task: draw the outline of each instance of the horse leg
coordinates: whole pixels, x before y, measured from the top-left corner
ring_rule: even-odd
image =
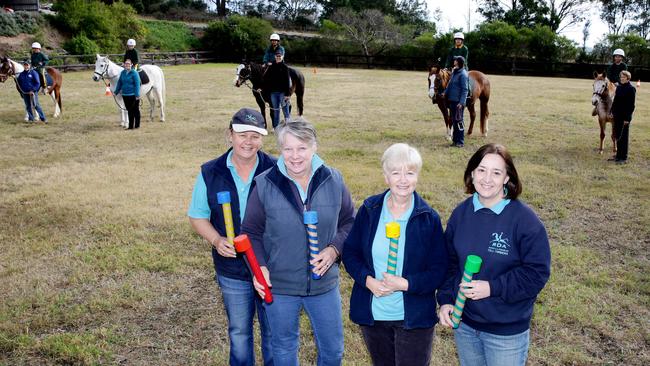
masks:
[[[153,94],[152,95],[153,90],[152,88],[146,95],[147,99],[149,103],[149,112],[150,122],[153,122],[154,118],[154,113],[156,102],[156,101]]]
[[[599,115],[600,136],[599,153],[599,154],[603,154],[604,147],[605,131],[605,126],[606,124],[605,119],[601,119]],[[612,129],[612,135],[613,133],[613,127]]]
[[[481,132],[483,137],[487,137],[489,128],[488,120],[489,116],[488,99],[486,98],[481,98],[480,101],[480,122]]]
[[[160,122],[164,122],[165,120],[164,106],[163,91],[158,89],[155,90],[156,95],[155,96],[157,99],[160,112]]]
[[[612,144],[612,150],[615,155],[617,151],[617,137],[615,133],[614,126],[614,122],[612,122],[612,130],[611,134]]]
[[[260,112],[264,118],[265,124],[267,127],[268,129],[267,117],[266,119],[265,108],[265,103],[263,98],[259,93],[253,92],[253,94],[260,109]]]
[[[468,103],[467,104],[467,108],[469,112],[470,116],[470,124],[468,129],[467,136],[469,136],[472,134],[474,122],[476,117],[475,104],[473,100]]]
[[[448,111],[448,109],[444,100],[442,97],[436,97],[436,101],[432,101],[437,104],[443,116],[443,118],[445,125],[446,130],[446,134],[445,138],[449,141],[453,140],[452,139],[452,124],[450,115]]]

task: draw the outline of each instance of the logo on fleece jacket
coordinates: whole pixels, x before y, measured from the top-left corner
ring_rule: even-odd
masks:
[[[492,239],[490,241],[488,251],[490,253],[494,253],[502,255],[508,255],[510,246],[508,238],[504,238],[504,232],[499,233],[492,233],[491,235]]]

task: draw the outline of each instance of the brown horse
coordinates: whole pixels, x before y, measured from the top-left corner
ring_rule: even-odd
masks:
[[[613,124],[613,118],[611,114],[611,108],[613,103],[616,87],[613,83],[608,80],[605,73],[594,72],[594,78],[592,99],[592,103],[596,108],[598,120],[600,128],[600,136],[599,153],[602,154],[604,149],[604,144],[606,125],[608,122]],[[613,145],[613,152],[617,152],[617,141],[612,127],[611,137]]]
[[[62,76],[60,72],[56,69],[49,66],[46,70],[52,80],[52,85],[48,85],[47,90],[47,94],[49,94],[55,105],[55,111],[54,116],[55,118],[59,116],[61,112],[62,100],[61,96]],[[18,92],[22,95],[23,93],[18,84],[17,77],[24,69],[21,64],[12,60],[7,57],[0,57],[0,82],[4,83],[9,77],[14,79]]]
[[[486,75],[479,71],[473,70],[468,73],[470,81],[471,94],[468,98],[466,105],[470,115],[470,125],[467,134],[468,136],[472,134],[474,121],[476,117],[475,105],[476,99],[480,100],[480,127],[482,136],[486,138],[488,131],[488,123],[489,111],[488,104],[490,96],[490,83]],[[452,123],[445,98],[442,95],[450,79],[451,75],[449,70],[433,65],[429,70],[428,85],[429,83],[429,94],[433,104],[437,104],[442,113],[447,130],[447,139],[451,140],[452,130]]]

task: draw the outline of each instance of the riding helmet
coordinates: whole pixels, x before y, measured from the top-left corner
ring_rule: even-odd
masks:
[[[623,50],[619,48],[620,49],[615,49],[613,52],[613,56],[619,55],[620,56],[625,57],[625,54]]]
[[[41,49],[41,46],[39,42],[34,42],[33,44],[32,42],[31,48],[36,49]]]
[[[459,39],[464,40],[464,34],[462,32],[458,32],[454,34],[454,39]]]
[[[272,35],[271,33],[270,40],[275,40],[280,41],[280,37],[277,33],[273,33]]]
[[[127,42],[127,46],[136,46],[136,41],[133,39],[128,39]]]

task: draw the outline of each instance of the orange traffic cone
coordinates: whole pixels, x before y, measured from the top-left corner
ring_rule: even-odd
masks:
[[[112,94],[110,87],[107,84],[105,91],[105,96],[111,96]]]
[[[641,83],[639,78],[636,84],[636,87],[639,88],[641,87]]]

